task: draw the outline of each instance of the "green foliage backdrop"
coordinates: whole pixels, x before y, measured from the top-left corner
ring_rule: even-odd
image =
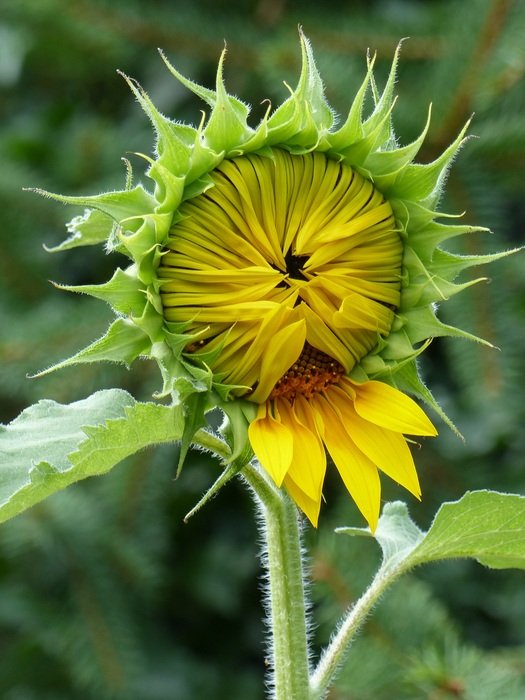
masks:
[[[466,212],[465,221],[490,227],[495,234],[462,243],[469,254],[523,245],[525,218],[523,175],[525,160],[525,4],[519,0],[439,0],[297,1],[154,0],[2,0],[0,7],[0,285],[0,420],[7,423],[28,405],[44,397],[70,403],[101,389],[119,385],[140,400],[149,400],[159,383],[154,366],[141,362],[130,373],[121,367],[79,366],[35,380],[27,377],[83,347],[106,328],[110,314],[101,303],[57,291],[49,283],[81,284],[105,281],[116,263],[93,248],[50,255],[42,247],[59,244],[73,212],[22,190],[31,186],[72,194],[121,188],[125,170],[120,158],[153,149],[149,124],[115,69],[138,79],[164,113],[189,122],[199,121],[201,107],[166,71],[155,49],[161,46],[176,67],[199,82],[210,86],[224,39],[229,47],[225,77],[230,91],[254,105],[254,120],[264,113],[263,97],[276,101],[286,93],[282,80],[294,82],[299,62],[297,27],[300,23],[313,43],[330,102],[344,111],[362,77],[367,49],[378,50],[378,71],[386,71],[399,38],[409,36],[402,51],[395,122],[400,142],[412,141],[425,123],[428,102],[433,101],[432,123],[422,160],[432,160],[474,111],[470,140],[449,177],[447,211]],[[8,700],[172,699],[257,700],[262,697],[264,631],[257,586],[259,572],[251,503],[245,490],[234,482],[186,526],[181,519],[217,475],[217,467],[202,454],[194,454],[176,483],[176,450],[165,447],[130,458],[108,476],[76,485],[0,527],[0,696]],[[488,571],[473,563],[451,562],[402,580],[368,625],[332,698],[342,700],[453,698],[518,700],[525,697],[525,581],[522,572]],[[425,362],[427,380],[465,438],[464,443],[441,425],[438,440],[427,441],[418,454],[424,496],[422,504],[410,503],[411,514],[426,529],[440,501],[458,499],[467,489],[488,488],[525,494],[525,358],[525,263],[521,254],[492,265],[490,284],[481,284],[446,304],[447,320],[491,341],[500,351],[460,341],[435,341]],[[335,478],[327,483],[325,516],[318,532],[309,532],[319,644],[340,613],[362,589],[377,555],[372,545],[333,534],[335,525],[363,525]],[[401,497],[394,485],[387,486],[385,499]],[[400,618],[400,601],[409,606]]]

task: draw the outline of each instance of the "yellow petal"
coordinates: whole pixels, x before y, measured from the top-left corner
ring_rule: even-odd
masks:
[[[305,304],[300,304],[297,308],[306,321],[307,325],[306,336],[306,340],[314,347],[320,350],[336,360],[345,368],[348,372],[354,363],[353,359],[350,355],[349,351],[334,333],[327,327],[322,318]]]
[[[347,431],[358,448],[382,471],[409,491],[419,499],[421,494],[418,478],[413,459],[404,437],[399,433],[381,427],[365,420],[357,414],[350,398],[337,388],[331,388],[328,393],[330,401],[335,407],[344,422]]]
[[[354,403],[355,410],[362,418],[392,431],[415,435],[422,435],[433,436],[437,435],[437,431],[422,409],[409,397],[400,391],[389,385],[378,381],[369,381],[363,384],[353,386],[356,392]]]
[[[306,337],[306,322],[302,319],[284,327],[268,340],[267,352],[263,355],[261,364],[260,377],[258,386],[250,397],[251,402],[261,403],[266,400],[277,382],[295,362],[303,350]]]
[[[328,227],[323,233],[323,245],[315,250],[310,258],[308,267],[313,268],[327,263],[345,252],[351,245],[352,236],[365,230],[375,225],[388,230],[392,230],[394,226],[394,222],[393,217],[389,216],[392,211],[390,204],[386,202],[381,205],[343,225],[335,226],[330,233]],[[333,241],[324,240],[333,237]]]
[[[366,297],[362,295],[353,293],[345,297],[339,310],[334,313],[332,320],[333,325],[337,328],[359,328],[377,332],[383,334],[388,332],[392,324],[393,312],[382,304]]]
[[[244,384],[252,386],[259,378],[259,369],[261,365],[261,360],[268,350],[269,339],[273,339],[276,333],[292,321],[296,315],[293,310],[285,306],[276,304],[274,310],[263,316],[255,333],[252,335],[245,334],[246,338],[245,346],[237,359],[233,370],[238,377],[253,376],[252,381],[248,382],[243,379]]]
[[[271,416],[265,405],[261,405],[257,418],[249,425],[248,434],[251,445],[256,457],[278,486],[280,487],[293,459],[293,435],[289,428]]]
[[[177,223],[177,235],[168,239],[167,246],[175,251],[190,252],[192,259],[199,259],[201,254],[200,249],[204,249],[216,255],[216,266],[220,266],[223,260],[236,267],[241,266],[247,262],[257,265],[267,265],[267,259],[239,232],[234,232],[231,222],[225,214],[219,207],[210,208],[209,203],[204,204],[205,200],[189,200],[185,205],[185,219]],[[186,240],[188,247],[181,246]],[[197,251],[196,255],[190,251]]]
[[[255,282],[265,281],[269,279],[273,279],[275,284],[279,282],[283,275],[269,266],[246,266],[241,268],[233,267],[224,269],[206,266],[201,269],[187,267],[181,269],[167,268],[166,272],[177,280],[182,280],[197,285],[201,285],[201,292],[203,283],[218,286],[228,284],[249,285]],[[170,256],[176,257],[174,253],[166,253],[163,260],[164,264],[173,265]],[[170,284],[168,281],[165,286],[168,291],[178,291],[178,288],[170,289]]]
[[[173,279],[163,284],[163,290],[166,295],[167,303],[173,302],[179,306],[211,306],[215,308],[222,305],[229,307],[234,299],[236,304],[252,302],[258,302],[266,296],[275,287],[279,280],[277,276],[273,275],[263,282],[252,282],[249,286],[235,285],[225,283],[204,285],[200,282],[191,282],[178,279]]]
[[[289,428],[293,435],[293,458],[287,473],[306,495],[314,501],[320,501],[326,468],[326,456],[324,448],[314,423],[313,416],[307,415],[311,410],[307,401],[300,398],[296,404],[301,404],[301,418],[298,417],[296,409],[287,400],[283,399],[276,402],[283,424]]]
[[[348,434],[338,414],[333,410],[325,399],[320,398],[314,402],[314,408],[323,424],[323,440],[334,463],[350,495],[367,521],[372,532],[376,530],[380,509],[380,481],[377,468],[374,463],[359,450]]]
[[[317,500],[312,499],[303,492],[289,475],[287,475],[284,480],[284,484],[289,494],[296,504],[305,514],[314,527],[317,527],[321,501],[321,497]]]
[[[244,321],[260,320],[267,313],[271,312],[276,307],[276,302],[265,300],[235,303],[209,307],[195,306],[177,307],[177,295],[166,294],[165,309],[165,318],[172,321],[209,322],[225,323],[225,318],[232,326],[235,322]],[[175,306],[171,307],[172,302]]]

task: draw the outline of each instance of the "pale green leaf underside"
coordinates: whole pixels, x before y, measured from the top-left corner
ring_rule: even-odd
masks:
[[[525,496],[487,491],[466,492],[459,501],[442,504],[428,532],[424,533],[410,519],[406,505],[399,502],[387,504],[379,521],[375,536],[383,551],[383,571],[387,576],[396,577],[420,564],[455,558],[472,558],[491,568],[514,568],[525,569]],[[353,528],[341,528],[337,531],[349,534],[363,534],[367,531]]]
[[[181,407],[137,402],[125,391],[113,389],[98,392],[83,400],[67,405],[45,400],[27,409],[7,426],[0,426],[0,522],[7,520],[54,493],[79,480],[106,472],[125,458],[143,448],[151,445],[179,440],[182,434],[184,421]]]

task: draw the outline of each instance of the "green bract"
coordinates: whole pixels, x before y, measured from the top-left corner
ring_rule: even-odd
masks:
[[[152,123],[156,133],[155,158],[141,156],[150,164],[147,173],[154,186],[150,192],[141,185],[132,186],[131,167],[125,190],[84,197],[71,197],[45,193],[61,202],[88,207],[84,215],[73,219],[69,225],[70,237],[53,251],[102,242],[108,250],[123,253],[131,260],[127,270],[118,269],[107,284],[62,288],[95,296],[108,302],[118,314],[105,336],[51,370],[75,363],[108,360],[129,364],[140,355],[156,359],[163,376],[162,393],[189,403],[191,419],[186,430],[187,439],[202,421],[203,413],[213,405],[221,405],[229,415],[238,453],[244,443],[242,426],[254,416],[255,407],[242,399],[231,400],[231,388],[214,376],[204,360],[192,358],[183,351],[199,337],[187,333],[185,324],[170,323],[164,319],[157,273],[170,227],[178,220],[180,204],[213,186],[210,174],[223,160],[250,153],[271,154],[270,148],[282,148],[295,155],[316,151],[348,165],[372,182],[392,207],[404,246],[400,303],[390,333],[352,369],[351,376],[356,382],[376,377],[423,399],[445,418],[419,377],[415,359],[434,336],[460,336],[478,340],[469,334],[436,319],[436,305],[480,280],[458,284],[453,281],[464,269],[497,259],[506,253],[483,256],[460,256],[444,251],[438,246],[449,238],[486,229],[436,221],[445,215],[436,211],[450,165],[464,141],[467,125],[438,159],[426,165],[413,162],[425,138],[431,114],[420,136],[411,144],[398,148],[390,117],[395,102],[394,86],[399,53],[397,49],[385,88],[379,93],[373,76],[373,59],[368,62],[368,70],[342,125],[337,127],[333,111],[327,101],[309,42],[301,35],[302,67],[298,85],[278,108],[268,111],[257,127],[248,126],[249,106],[227,93],[223,80],[224,51],[218,65],[215,91],[202,87],[183,76],[162,56],[173,76],[209,106],[209,116],[196,128],[176,122],[160,114],[146,93],[130,78],[127,82]],[[365,100],[370,92],[374,104],[371,114],[363,116]]]

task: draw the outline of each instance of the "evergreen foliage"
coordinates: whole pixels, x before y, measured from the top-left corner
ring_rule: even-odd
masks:
[[[329,78],[329,102],[343,110],[361,80],[366,50],[378,50],[377,68],[384,78],[399,38],[410,35],[401,52],[399,95],[393,118],[400,143],[409,143],[420,133],[431,100],[434,115],[421,161],[430,161],[452,140],[473,111],[472,138],[450,174],[446,210],[467,213],[464,222],[489,227],[495,234],[459,242],[467,255],[523,245],[525,217],[523,193],[525,73],[525,5],[518,0],[329,2],[182,0],[3,0],[0,9],[0,194],[1,209],[0,304],[0,419],[6,423],[44,396],[66,404],[113,385],[124,388],[138,400],[147,401],[160,384],[153,364],[136,364],[131,373],[120,367],[81,365],[31,381],[26,378],[73,353],[105,330],[111,313],[94,300],[68,295],[50,287],[49,278],[66,285],[99,283],[110,277],[116,262],[89,248],[50,255],[42,248],[59,244],[71,211],[21,190],[27,186],[74,194],[120,188],[125,170],[119,159],[137,151],[151,153],[150,127],[115,68],[139,80],[163,112],[189,122],[197,121],[201,105],[173,82],[156,51],[159,45],[178,68],[202,84],[211,85],[224,39],[228,45],[226,78],[229,90],[256,106],[262,94],[277,103],[297,73],[297,24],[302,24],[315,49],[321,73]],[[177,450],[166,447],[133,456],[110,474],[69,488],[0,528],[0,696],[8,700],[156,700],[200,698],[257,700],[262,694],[262,631],[252,510],[247,494],[233,483],[184,527],[182,519],[217,475],[217,466],[202,454],[194,454],[176,483]],[[519,700],[525,696],[525,604],[523,572],[489,572],[464,561],[418,571],[397,583],[363,633],[331,698],[337,700],[448,698]],[[501,352],[463,341],[435,340],[423,363],[429,385],[464,436],[464,444],[443,425],[439,437],[419,450],[424,501],[410,509],[425,530],[440,501],[458,498],[468,489],[489,488],[525,493],[524,333],[525,287],[523,255],[503,259],[490,268],[491,283],[478,285],[445,305],[443,320],[491,341]],[[350,503],[337,501],[340,485],[333,475],[326,487],[327,516],[318,533],[310,533],[319,645],[341,612],[366,584],[377,556],[373,546],[332,534],[335,525],[362,524]],[[360,565],[348,572],[340,563],[357,557]],[[397,499],[400,493],[390,484],[384,498]],[[254,108],[254,122],[264,113],[265,104]]]

